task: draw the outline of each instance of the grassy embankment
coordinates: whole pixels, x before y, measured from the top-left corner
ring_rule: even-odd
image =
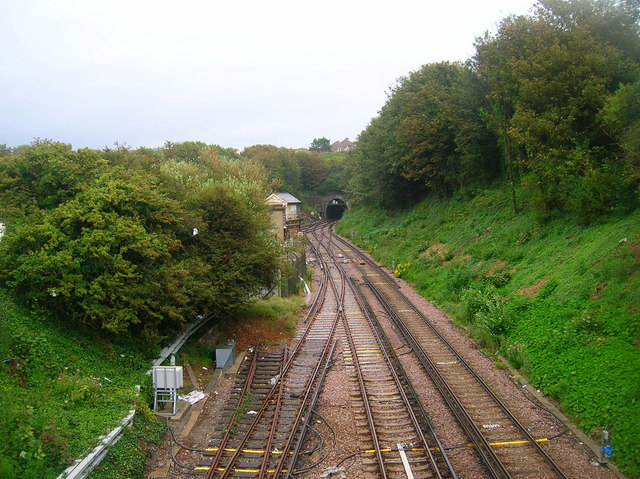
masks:
[[[115,343],[91,332],[57,326],[41,315],[37,315],[15,304],[6,290],[0,290],[0,359],[19,358],[16,366],[0,362],[0,435],[4,438],[0,446],[0,478],[56,478],[73,459],[81,458],[97,444],[97,438],[117,426],[130,409],[137,408],[133,427],[127,431],[90,477],[97,479],[132,479],[145,477],[145,449],[147,441],[159,442],[165,432],[165,424],[154,419],[149,409],[153,399],[150,376],[146,375],[160,348],[147,348],[134,340]],[[276,335],[292,333],[302,306],[302,297],[296,296],[287,299],[273,298],[266,301],[252,301],[242,313],[244,319],[231,321],[226,330],[226,337],[233,337],[234,325],[250,324],[255,338],[258,325]],[[213,369],[213,351],[194,340],[185,345],[177,359],[178,365],[187,361],[197,369]],[[141,385],[140,395],[136,396],[135,385]]]
[[[485,190],[472,199],[455,198],[445,202],[425,201],[411,209],[390,215],[378,210],[356,209],[348,211],[338,225],[337,231],[374,255],[377,260],[390,267],[395,263],[397,275],[413,283],[419,292],[449,313],[457,323],[468,326],[471,334],[491,352],[499,351],[541,391],[557,399],[564,411],[586,432],[599,440],[599,431],[605,427],[611,432],[612,458],[629,477],[640,477],[640,284],[640,211],[618,216],[596,225],[579,226],[573,218],[543,216],[526,204],[518,215],[513,213],[506,189]]]
[[[134,343],[111,344],[102,337],[55,325],[49,320],[16,305],[5,290],[0,290],[0,359],[18,358],[17,365],[0,364],[0,408],[3,416],[0,422],[0,435],[4,438],[0,447],[0,478],[42,478],[57,477],[71,460],[82,457],[96,445],[97,438],[116,426],[133,407],[144,413],[136,417],[136,430],[146,433],[154,427],[146,406],[151,396],[150,378],[146,374],[155,353]],[[135,385],[141,385],[140,397],[136,396]],[[140,454],[136,463],[132,464],[133,470],[140,465]],[[144,453],[141,458],[144,467]]]

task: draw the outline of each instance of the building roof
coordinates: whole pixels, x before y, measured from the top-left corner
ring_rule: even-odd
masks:
[[[274,203],[280,201],[287,204],[300,204],[302,202],[289,193],[281,192],[276,192],[267,197],[266,201],[269,203]]]
[[[336,151],[341,151],[348,150],[352,149],[355,145],[357,143],[349,141],[349,138],[346,138],[342,141],[337,141],[332,144],[331,145],[331,151],[335,152]]]

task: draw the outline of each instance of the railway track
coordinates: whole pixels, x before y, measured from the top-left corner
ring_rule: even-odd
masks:
[[[348,277],[341,263],[344,254],[335,255],[332,251],[332,240],[326,226],[318,235],[314,229],[306,235],[315,251],[324,257],[322,262],[328,271],[330,280],[335,284],[340,283],[343,289],[342,307],[338,309],[342,319],[340,337],[343,342],[346,364],[351,373],[352,400],[361,412],[357,418],[357,427],[362,450],[366,451],[362,456],[362,463],[367,474],[373,477],[405,477],[428,478],[456,477],[417,396],[411,387],[390,343],[379,326],[355,282]]]
[[[339,320],[338,307],[340,300],[323,279],[316,298],[309,312],[313,317],[289,352],[285,351],[279,361],[274,357],[260,358],[254,353],[250,364],[245,363],[237,384],[238,394],[234,406],[227,413],[228,421],[213,438],[195,472],[205,473],[207,478],[252,477],[260,478],[269,477],[276,478],[288,475],[294,470],[296,459],[303,441],[308,420],[335,347],[334,335]],[[316,314],[327,309],[335,313],[327,315]]]
[[[384,311],[422,366],[424,373],[436,385],[464,431],[475,453],[482,459],[488,478],[565,478],[564,474],[526,430],[420,312],[396,287],[392,279],[374,263],[367,261],[345,241],[332,235],[332,223],[318,223],[304,230],[312,253],[309,258],[320,267],[321,275],[315,298],[290,348],[277,353],[263,353],[256,349],[246,358],[231,398],[223,413],[224,420],[217,428],[196,470],[207,477],[290,478],[311,470],[318,465],[300,451],[309,449],[315,439],[308,435],[311,420],[316,416],[316,403],[336,350],[341,351],[344,365],[348,371],[351,403],[357,412],[355,420],[361,470],[367,477],[394,478],[457,478],[456,474],[430,422],[428,409],[424,408],[392,345],[398,342],[397,333],[380,323],[370,302],[375,301],[375,309]]]
[[[335,243],[340,245],[343,256],[348,263],[356,263],[359,268],[362,282],[375,296],[386,311],[405,342],[409,345],[447,403],[485,465],[490,478],[551,478],[566,479],[565,474],[539,443],[509,410],[501,400],[428,320],[400,291],[391,277],[379,266],[353,253],[351,244],[339,238],[335,238]]]

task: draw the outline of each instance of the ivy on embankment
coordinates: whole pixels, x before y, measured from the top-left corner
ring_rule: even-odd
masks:
[[[475,338],[491,352],[499,351],[541,391],[557,399],[566,414],[596,440],[602,428],[611,431],[612,459],[629,477],[640,477],[640,422],[640,351],[638,341],[640,327],[640,211],[612,217],[590,226],[579,225],[572,217],[545,213],[525,203],[520,213],[514,214],[506,201],[506,185],[478,192],[470,199],[460,196],[446,201],[425,201],[409,209],[392,213],[364,208],[348,210],[338,225],[337,231],[374,255],[375,259],[390,267],[395,263],[397,275],[411,282],[421,294],[448,312],[457,323],[467,326]]]
[[[0,478],[55,478],[74,460],[83,456],[96,445],[97,438],[117,426],[128,410],[137,402],[149,401],[152,395],[150,380],[146,373],[156,350],[146,347],[141,343],[132,341],[108,342],[99,335],[69,327],[55,325],[51,320],[15,304],[8,291],[0,289],[0,355],[2,359],[18,359],[13,365],[0,363],[0,409],[3,415],[0,425]],[[137,401],[135,387],[136,383],[142,386],[141,394],[143,401]]]

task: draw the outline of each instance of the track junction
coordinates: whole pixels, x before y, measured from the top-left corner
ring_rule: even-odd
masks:
[[[356,411],[354,424],[358,453],[350,455],[358,461],[358,477],[403,478],[457,478],[457,473],[433,427],[430,409],[415,391],[425,382],[434,385],[466,438],[466,449],[480,465],[483,478],[566,478],[564,473],[545,450],[543,438],[535,438],[456,350],[396,286],[393,278],[346,242],[332,234],[333,222],[318,222],[303,230],[311,250],[309,254],[321,272],[315,297],[290,347],[279,353],[262,353],[259,348],[252,350],[239,373],[235,389],[211,440],[194,472],[210,478],[241,477],[246,478],[319,477],[321,472],[317,468],[330,453],[331,432],[321,433],[312,425],[328,422],[318,413],[318,403],[327,373],[338,360],[336,350],[342,351],[342,360],[350,379],[342,388],[348,388],[352,411]],[[420,364],[420,374],[409,377],[402,363],[409,357]],[[325,477],[341,477],[338,463],[335,468],[324,469]],[[379,320],[375,311],[385,311],[384,321]]]

